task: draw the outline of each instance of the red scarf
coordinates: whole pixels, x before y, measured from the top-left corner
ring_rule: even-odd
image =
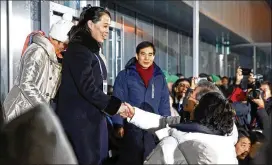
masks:
[[[136,63],[136,69],[143,81],[144,81],[145,87],[147,87],[149,82],[153,75],[154,68],[154,64],[152,64],[149,68],[145,69],[143,69],[141,65],[137,62]]]

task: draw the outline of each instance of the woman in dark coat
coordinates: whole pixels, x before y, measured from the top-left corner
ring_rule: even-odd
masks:
[[[107,157],[108,149],[108,142],[107,125],[105,115],[113,115],[124,110],[125,107],[118,98],[107,96],[106,91],[107,70],[103,61],[99,54],[99,52],[101,45],[106,38],[109,32],[109,28],[111,20],[109,12],[103,8],[99,7],[89,7],[81,13],[78,25],[71,30],[70,37],[70,42],[64,55],[62,73],[62,80],[59,92],[59,100],[57,113],[72,144],[76,155],[80,164],[86,164],[99,165]]]

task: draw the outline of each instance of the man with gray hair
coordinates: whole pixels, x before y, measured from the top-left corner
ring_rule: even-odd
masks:
[[[220,134],[210,131],[209,127],[199,123],[199,122],[184,122],[180,116],[163,117],[155,114],[143,111],[138,108],[134,108],[128,105],[130,112],[121,116],[128,117],[128,122],[129,122],[143,129],[154,132],[160,140],[160,142],[150,155],[147,158],[144,164],[208,164],[227,163],[234,164],[238,163],[236,157],[234,145],[236,144],[238,137],[237,129],[234,123],[227,126],[231,128],[228,134],[224,133]],[[193,113],[195,108],[199,101],[201,101],[198,107],[198,115],[202,114],[202,120],[209,120],[205,118],[205,114],[211,117],[216,113],[221,114],[215,118],[221,121],[221,118],[226,121],[222,124],[228,123],[232,118],[232,113],[230,104],[226,101],[224,96],[220,90],[213,84],[207,81],[200,81],[194,89],[191,89],[191,94],[189,94],[188,103],[192,109],[190,113]],[[222,146],[223,150],[217,147]],[[201,106],[203,109],[204,113],[200,112],[202,111]]]
[[[171,116],[165,117],[155,114],[144,111],[138,108],[132,108],[131,106],[129,114],[121,114],[122,117],[127,118],[129,122],[141,128],[152,131],[155,131],[166,127],[167,125],[178,124],[184,121],[181,116]],[[192,85],[190,89],[189,88],[188,100],[185,106],[185,110],[190,112],[191,114],[193,113],[193,109],[198,103],[198,102],[201,98],[203,96],[209,92],[215,92],[220,93],[224,98],[224,96],[217,86],[210,82],[206,80],[201,80],[196,86]],[[136,121],[141,120],[140,124]],[[140,118],[142,119],[137,119]]]
[[[198,103],[199,101],[206,93],[211,92],[216,92],[222,95],[222,97],[224,97],[223,94],[216,85],[206,80],[201,80],[196,86],[194,83],[195,80],[193,79],[191,83],[191,87],[187,91],[184,101],[183,100],[184,111],[186,111],[190,113],[190,118],[192,121],[193,117],[193,112],[195,107]]]

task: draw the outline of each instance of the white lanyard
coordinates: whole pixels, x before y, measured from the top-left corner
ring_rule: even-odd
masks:
[[[101,75],[104,81],[104,78],[105,80],[104,76],[101,63],[100,60],[96,54],[95,55],[98,61],[101,73]]]
[[[101,73],[101,74],[103,81],[103,91],[106,95],[107,93],[107,81],[104,76],[101,63],[100,60],[96,54],[95,55],[98,61]]]

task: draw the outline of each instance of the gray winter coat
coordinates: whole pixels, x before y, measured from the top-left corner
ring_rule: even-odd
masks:
[[[58,62],[54,47],[49,40],[40,34],[33,35],[33,42],[27,49],[21,59],[20,64],[19,72],[13,87],[7,96],[3,104],[4,112],[4,121],[8,122],[23,113],[29,108],[34,106],[40,103],[49,103],[50,99],[54,98],[60,83],[60,78],[61,66]]]

